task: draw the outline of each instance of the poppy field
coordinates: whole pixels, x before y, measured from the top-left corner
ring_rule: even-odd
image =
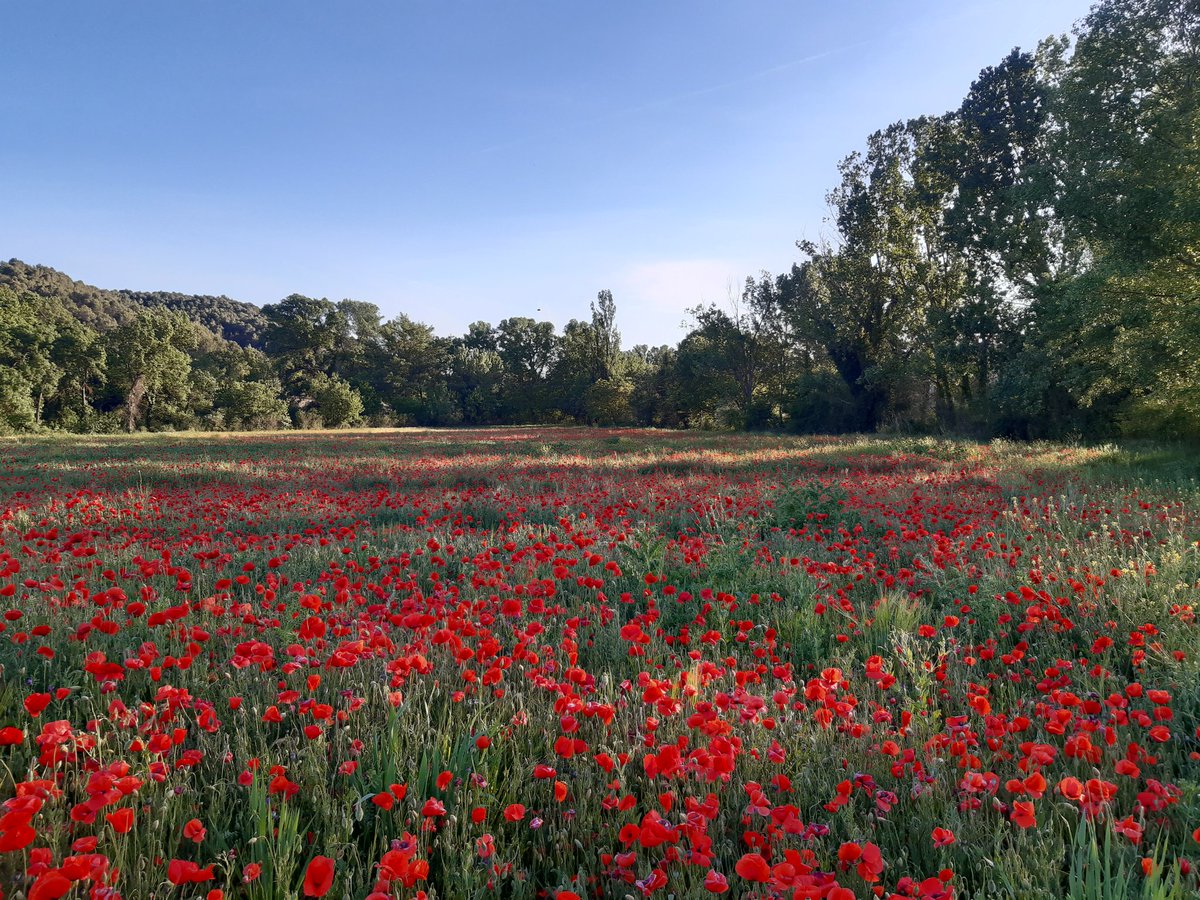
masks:
[[[1200,486],[1186,469],[1122,449],[876,438],[806,438],[625,430],[520,429],[22,439],[0,443],[0,893],[11,898],[518,898],[568,900],[596,897],[919,898],[1192,897],[1200,884]]]

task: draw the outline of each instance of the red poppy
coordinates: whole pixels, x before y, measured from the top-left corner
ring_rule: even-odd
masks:
[[[324,897],[332,887],[334,878],[334,861],[327,857],[318,855],[313,857],[306,870],[303,887],[303,895],[307,897]]]
[[[28,894],[28,900],[58,900],[67,894],[72,889],[72,882],[58,870],[52,869],[41,874],[32,885]]]
[[[1012,821],[1024,830],[1036,826],[1036,821],[1034,803],[1027,801],[1015,801],[1013,805],[1011,816]]]
[[[168,867],[168,880],[175,885],[183,885],[193,883],[202,883],[214,879],[213,865],[201,867],[196,863],[188,860],[172,859]]]
[[[0,746],[7,746],[22,743],[25,737],[24,733],[20,728],[9,726],[0,729]]]
[[[1067,776],[1060,780],[1058,787],[1060,793],[1068,800],[1077,801],[1083,796],[1084,788],[1083,783],[1076,778],[1071,776]]]
[[[52,697],[50,693],[32,693],[27,695],[23,702],[24,707],[31,717],[37,718],[46,708],[51,701]]]
[[[705,877],[704,883],[705,889],[711,893],[723,893],[729,890],[728,880],[724,875],[713,870],[709,870]]]
[[[1123,819],[1113,821],[1113,829],[1118,833],[1129,839],[1135,845],[1141,842],[1143,831],[1142,826],[1135,821],[1130,816]]]
[[[761,883],[768,881],[771,877],[772,871],[770,865],[762,855],[756,852],[752,852],[743,855],[735,865],[735,872],[744,879]]]

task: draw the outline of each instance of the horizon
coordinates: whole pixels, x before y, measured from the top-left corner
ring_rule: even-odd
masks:
[[[0,145],[8,217],[0,227],[0,256],[51,267],[102,289],[221,295],[262,306],[292,294],[374,302],[388,318],[404,313],[446,335],[461,334],[472,321],[527,316],[563,325],[584,317],[598,290],[612,290],[624,345],[676,343],[687,309],[738,293],[746,276],[786,270],[797,257],[795,240],[820,237],[837,161],[890,121],[955,109],[978,73],[1011,50],[1069,30],[1090,3],[983,0],[961,7],[939,0],[917,10],[892,2],[814,11],[779,2],[742,8],[674,3],[612,12],[535,5],[337,9],[211,5],[199,10],[134,3],[116,10],[60,4],[31,5],[9,12],[12,33],[44,35],[58,54],[48,61],[45,41],[21,41],[0,62],[22,131]]]

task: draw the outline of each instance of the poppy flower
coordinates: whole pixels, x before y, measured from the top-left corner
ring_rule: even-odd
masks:
[[[0,746],[7,746],[22,743],[25,737],[24,733],[20,728],[9,726],[0,729]]]
[[[172,859],[168,867],[168,880],[173,884],[178,886],[195,883],[201,883],[212,880],[214,876],[213,865],[201,867],[196,863],[188,860]]]
[[[0,834],[0,852],[11,852],[24,849],[36,839],[37,831],[27,824],[18,823],[6,827]]]
[[[1143,832],[1142,826],[1135,821],[1132,817],[1126,817],[1119,820],[1114,820],[1113,825],[1114,831],[1129,839],[1135,845],[1140,843]]]
[[[768,881],[771,877],[772,871],[770,865],[762,855],[756,852],[751,852],[743,855],[735,865],[735,871],[740,877],[749,881],[761,883]]]
[[[123,807],[105,815],[105,817],[116,833],[123,834],[128,833],[131,829],[134,823],[135,814],[133,809],[128,807]]]
[[[313,857],[306,869],[303,886],[303,896],[308,897],[324,897],[332,887],[334,878],[334,862],[331,858],[319,855]]]
[[[1060,780],[1058,788],[1063,797],[1072,801],[1077,801],[1083,796],[1084,786],[1080,780],[1071,776],[1067,776]]]
[[[956,837],[952,831],[939,827],[933,828],[932,837],[935,847],[943,847],[948,846],[956,842]]]
[[[193,818],[184,825],[183,832],[183,836],[197,843],[202,843],[206,835],[206,829],[202,822],[198,819]]]
[[[51,701],[52,697],[50,693],[31,693],[24,698],[23,705],[31,717],[36,718],[44,711]]]
[[[1013,805],[1011,816],[1011,820],[1022,829],[1026,829],[1036,826],[1036,821],[1035,812],[1033,803],[1028,801],[1015,801]]]
[[[1170,730],[1166,726],[1158,725],[1151,728],[1148,733],[1151,739],[1160,743],[1166,742],[1170,740],[1171,736]]]
[[[729,890],[728,880],[724,875],[713,870],[709,870],[705,877],[704,884],[705,889],[711,893],[723,893]]]
[[[59,871],[52,869],[41,874],[34,882],[28,894],[29,900],[58,900],[67,894],[72,889],[72,882]]]
[[[523,804],[515,803],[506,807],[503,814],[505,819],[511,822],[517,822],[524,818],[526,812],[526,808]]]

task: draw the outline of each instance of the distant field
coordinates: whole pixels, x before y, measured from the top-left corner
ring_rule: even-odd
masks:
[[[827,439],[623,430],[503,429],[48,438],[0,440],[0,893],[37,898],[349,897],[526,898],[753,896],[842,900],[871,897],[1192,897],[1200,851],[1200,462],[1187,452],[1142,445],[1098,448],[910,439]]]

